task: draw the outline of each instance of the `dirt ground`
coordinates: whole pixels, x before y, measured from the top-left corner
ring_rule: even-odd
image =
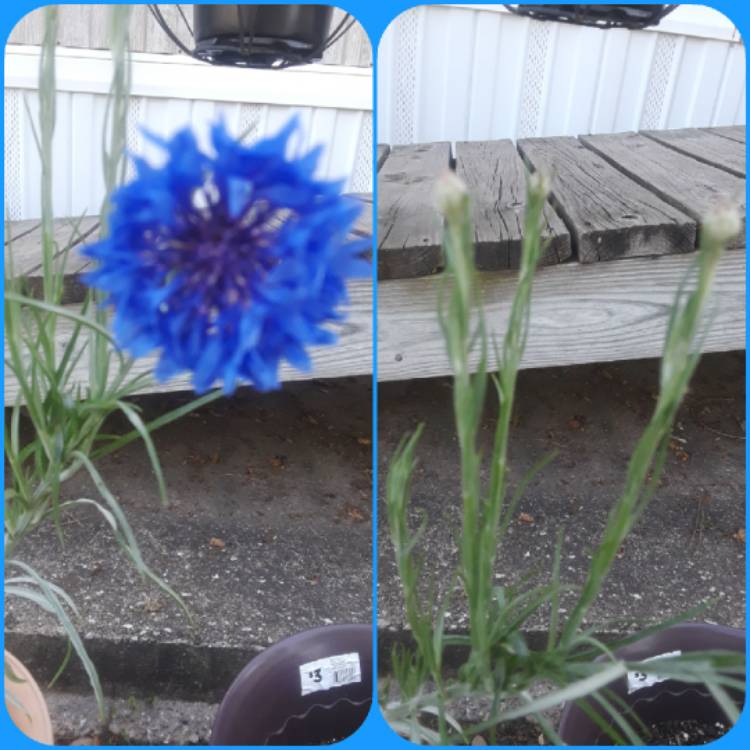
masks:
[[[626,631],[709,601],[704,619],[742,627],[745,608],[745,352],[704,356],[676,423],[664,477],[654,499],[625,545],[590,619],[602,634]],[[652,410],[658,383],[658,362],[651,360],[520,372],[509,454],[512,485],[542,456],[555,451],[555,458],[530,485],[498,560],[496,578],[502,585],[530,572],[541,581],[549,572],[557,529],[565,528],[562,571],[565,582],[581,582],[591,549],[622,486],[630,453]],[[449,581],[456,562],[456,540],[460,522],[457,445],[454,431],[449,378],[381,384],[379,391],[379,488],[381,513],[388,461],[402,435],[424,420],[425,429],[418,452],[419,464],[413,483],[414,523],[424,511],[429,524],[422,544],[426,576],[440,584]],[[385,523],[379,523],[378,613],[382,654],[390,641],[403,635],[401,597]],[[458,598],[447,620],[449,629],[465,630],[468,614]],[[486,456],[490,451],[494,422],[491,402],[481,435]],[[545,621],[533,621],[531,631],[544,632]]]

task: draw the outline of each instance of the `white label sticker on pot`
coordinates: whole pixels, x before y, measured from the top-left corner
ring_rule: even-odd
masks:
[[[629,671],[627,676],[628,686],[628,694],[630,694],[644,688],[650,687],[669,678],[662,676],[655,672]],[[682,652],[678,650],[676,651],[660,654],[643,660],[644,663],[675,656],[679,656]]]
[[[355,652],[335,655],[300,665],[301,691],[302,696],[315,692],[327,690],[349,684],[362,682],[359,654]]]

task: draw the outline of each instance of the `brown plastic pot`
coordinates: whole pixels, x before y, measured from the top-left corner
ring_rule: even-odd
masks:
[[[329,744],[347,737],[359,728],[369,712],[372,696],[372,628],[368,625],[332,625],[303,632],[285,639],[272,646],[248,663],[232,684],[223,699],[215,718],[211,739],[211,745],[316,745]]]
[[[695,719],[709,723],[726,720],[724,713],[705,687],[699,684],[685,683],[674,680],[664,680],[628,693],[628,679],[624,677],[610,683],[609,688],[626,703],[645,726],[663,722]],[[702,623],[684,623],[666,629],[616,651],[617,656],[630,661],[637,661],[678,651],[683,653],[695,651],[722,650],[745,653],[745,634],[743,630]],[[559,728],[559,736],[567,745],[611,745],[611,738],[574,703],[568,703],[564,707]],[[730,693],[740,709],[744,704],[744,693]],[[595,704],[589,702],[589,706],[608,722],[607,714]],[[634,731],[638,733],[638,722],[631,721]],[[658,659],[653,671],[658,674]]]
[[[6,708],[12,720],[19,729],[30,738],[40,743],[50,745],[54,744],[52,727],[45,699],[38,685],[26,667],[15,657],[5,650],[5,676],[4,680]],[[9,668],[12,673],[20,682],[11,679]]]

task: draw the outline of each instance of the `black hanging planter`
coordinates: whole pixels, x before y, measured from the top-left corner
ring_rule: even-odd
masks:
[[[642,29],[656,24],[677,6],[673,5],[636,4],[628,5],[583,5],[579,4],[559,5],[505,5],[507,9],[516,14],[531,17],[538,20],[548,20],[597,27],[605,29],[612,28]]]
[[[193,30],[195,41],[194,56],[214,64],[269,68],[312,62],[320,59],[329,39],[329,32],[333,10],[331,6],[319,5],[207,5],[195,4]]]
[[[645,726],[666,722],[696,720],[708,723],[717,721],[726,722],[726,716],[704,685],[682,683],[675,680],[663,680],[653,684],[643,675],[633,675],[630,680],[624,676],[608,686],[632,711]],[[737,629],[700,623],[686,623],[671,627],[616,651],[616,656],[632,661],[638,661],[676,652],[724,650],[745,654],[745,631]],[[611,745],[611,738],[575,703],[568,703],[564,707],[559,728],[559,736],[567,745]],[[730,693],[739,708],[744,704],[744,694]],[[596,704],[589,702],[589,707],[608,722],[607,716]],[[638,722],[631,721],[634,731],[640,735]],[[654,673],[658,675],[658,660],[654,661]],[[639,687],[637,682],[645,680],[644,687]]]
[[[368,625],[332,625],[303,632],[280,641],[252,660],[240,673],[228,690],[217,712],[211,738],[211,745],[320,745],[329,744],[348,737],[362,724],[370,709],[372,694],[372,628]]]

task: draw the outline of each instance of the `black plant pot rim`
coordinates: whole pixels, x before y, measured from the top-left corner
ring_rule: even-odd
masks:
[[[723,713],[710,694],[702,685],[684,683],[674,680],[665,680],[628,693],[626,677],[621,677],[609,685],[646,724],[662,721],[694,719],[709,721],[725,720]],[[617,650],[614,655],[632,661],[638,661],[678,651],[685,652],[705,650],[724,650],[745,653],[745,630],[719,625],[692,622],[679,624],[645,637],[641,640]],[[569,702],[564,705],[558,732],[565,744],[582,745],[611,744],[611,740],[575,703]],[[732,696],[741,707],[743,696],[736,694]]]
[[[343,697],[331,704],[317,703],[309,707],[304,713],[291,715],[287,718],[278,730],[269,735],[266,744],[286,744],[286,741],[278,743],[271,741],[277,739],[281,740],[292,730],[292,725],[299,724],[298,734],[304,733],[304,724],[310,720],[313,713],[320,711],[339,713],[345,711],[365,715],[369,712],[372,698],[356,701]],[[338,726],[332,721],[331,725],[335,730]]]
[[[281,640],[250,661],[230,686],[216,714],[211,740],[211,745],[322,744],[344,738],[357,729],[369,711],[372,698],[372,627],[368,625],[330,625],[302,632]],[[359,674],[354,667],[346,681],[329,685],[324,681],[317,685],[312,672],[303,677],[303,669],[314,663],[325,664],[344,655],[350,655],[347,664],[359,664]]]

